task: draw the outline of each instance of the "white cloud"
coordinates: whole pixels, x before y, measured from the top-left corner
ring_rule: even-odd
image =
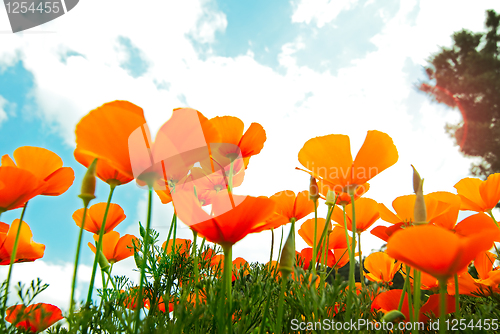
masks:
[[[9,103],[4,97],[0,95],[0,124],[7,120],[8,116],[7,109],[9,105]]]
[[[297,3],[294,3],[295,10],[292,16],[292,22],[301,22],[309,24],[313,21],[315,21],[318,28],[322,28],[325,24],[334,20],[342,11],[351,9],[359,0],[301,0]]]

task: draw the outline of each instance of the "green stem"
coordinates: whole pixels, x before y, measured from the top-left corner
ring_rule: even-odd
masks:
[[[94,284],[98,261],[102,247],[102,241],[103,237],[109,209],[111,202],[112,196],[116,187],[114,184],[110,184],[110,191],[103,219],[99,233],[99,238],[96,247],[96,251],[94,260],[92,273],[87,298],[87,307],[90,307],[92,300],[92,296]]]
[[[364,285],[364,274],[362,258],[361,245],[361,234],[359,231],[358,236],[358,247],[359,265],[361,267],[359,267],[361,287],[365,286]]]
[[[314,215],[315,213],[314,224],[313,251],[312,264],[311,263],[313,279],[315,276],[316,278],[316,271],[317,253],[317,199],[313,201],[314,203]]]
[[[414,269],[414,285],[413,283],[414,289],[414,319],[418,324],[420,312],[421,292],[421,273],[418,269]],[[414,326],[413,331],[413,333],[418,334],[418,326]]]
[[[278,257],[278,261],[281,257],[282,247],[283,241],[284,229],[284,225],[282,225],[281,238],[279,249]],[[278,265],[276,265],[274,269],[274,277],[276,277],[278,269]],[[270,265],[271,267],[271,264]]]
[[[274,229],[271,229],[271,246],[270,257],[269,264],[271,267],[272,263],[273,252],[274,242]]]
[[[408,306],[409,310],[408,311],[410,319],[410,323],[414,321],[413,312],[413,308],[412,295],[410,285],[408,285],[406,291],[408,298]],[[411,267],[407,265],[406,264],[406,269],[409,276],[411,273]]]
[[[460,309],[459,302],[460,297],[459,292],[458,273],[454,275],[455,291],[455,315],[457,319],[460,319],[461,317],[461,313]]]
[[[83,216],[81,224],[78,238],[77,247],[74,265],[72,284],[69,313],[69,317],[72,317],[74,308],[74,295],[76,287],[77,273],[80,254],[82,240],[84,227],[88,208],[88,203],[84,203],[84,207]],[[69,321],[70,328],[71,330],[71,323],[73,322]]]
[[[405,294],[409,284],[409,274],[407,270],[406,273],[404,282],[400,299],[398,306],[398,311],[400,311],[401,312],[404,299]]]
[[[446,286],[446,280],[440,278],[439,283],[440,297],[440,301],[439,328],[439,333],[442,334],[446,333],[445,312],[446,314],[446,295],[447,291]]]
[[[498,228],[500,228],[498,223],[494,217],[491,210],[489,210],[488,213],[497,227]]]
[[[198,233],[196,231],[192,230],[193,234],[193,248],[192,253],[194,265],[194,276],[195,274],[194,281],[194,286],[196,299],[195,299],[197,306],[198,304],[198,287],[199,271],[198,264],[197,243],[197,237]]]
[[[9,268],[6,282],[5,291],[5,296],[3,302],[3,306],[1,311],[2,315],[2,319],[6,318],[5,317],[6,306],[8,297],[10,282],[12,274],[12,270],[14,262],[15,262],[20,234],[26,209],[28,204],[28,202],[26,202],[22,210],[15,239],[10,259]]]
[[[277,321],[277,325],[275,329],[275,332],[280,333],[282,333],[281,323],[282,323],[283,314],[284,296],[288,279],[289,274],[287,273],[286,275],[282,275],[281,280],[281,288],[278,305]]]
[[[232,245],[223,245],[224,255],[224,262],[223,285],[223,289],[226,295],[225,298],[227,301],[227,305],[225,314],[227,315],[225,318],[227,322],[228,329],[227,333],[232,333],[232,294],[231,290],[232,284],[232,273],[233,269],[232,258]]]
[[[168,243],[170,240],[170,239],[172,232],[174,224],[175,222],[176,224],[176,213],[174,212],[169,230],[169,232],[166,241],[164,251],[164,256],[168,255],[167,254],[167,249]]]
[[[233,182],[234,164],[234,160],[232,159],[231,158],[230,167],[228,179],[228,191],[231,192],[232,192],[233,186]]]
[[[134,330],[135,334],[137,334],[139,330],[140,312],[143,306],[143,291],[145,276],[146,263],[148,258],[150,229],[152,213],[152,196],[153,190],[151,185],[149,185],[148,202],[148,208],[146,228],[146,232],[144,240],[143,257],[141,264],[141,271],[139,289],[136,309],[135,314],[135,325]],[[175,245],[175,239],[174,242]]]
[[[344,251],[342,255],[337,261],[331,270],[330,270],[325,279],[328,278],[328,277],[336,268],[338,264],[343,257],[347,251],[347,249],[345,250]]]

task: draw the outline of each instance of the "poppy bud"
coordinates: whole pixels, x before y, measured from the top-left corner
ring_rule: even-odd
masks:
[[[325,204],[329,206],[331,206],[335,205],[336,198],[337,196],[335,192],[331,190],[328,190],[326,197],[326,201]]]
[[[401,312],[397,310],[393,310],[388,312],[382,317],[381,321],[384,322],[393,322],[406,319],[405,315]]]
[[[107,259],[104,255],[101,249],[101,251],[99,254],[98,262],[101,269],[103,271],[109,274],[110,263],[109,263]]]
[[[95,158],[88,168],[86,172],[82,181],[81,192],[79,196],[83,201],[86,208],[91,200],[96,198],[94,194],[95,194],[96,180],[96,167],[98,159]]]
[[[278,269],[282,274],[285,279],[288,275],[292,272],[294,263],[295,252],[294,231],[294,221],[292,224],[289,235],[282,250],[279,264]]]
[[[319,189],[315,178],[311,176],[310,178],[309,195],[309,200],[316,201],[318,200],[319,196]]]
[[[414,190],[416,197],[414,208],[414,223],[420,224],[422,223],[426,223],[426,219],[427,219],[425,202],[423,192],[423,180],[412,164],[413,172],[413,184]]]

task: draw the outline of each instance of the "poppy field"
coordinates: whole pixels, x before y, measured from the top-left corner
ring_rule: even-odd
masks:
[[[175,109],[170,119],[152,137],[141,108],[127,101],[112,101],[91,111],[77,123],[74,158],[88,169],[82,180],[75,180],[74,171],[55,153],[42,147],[22,146],[11,152],[2,152],[0,171],[0,214],[10,210],[19,211],[19,219],[0,223],[0,265],[8,266],[8,276],[0,288],[0,333],[254,333],[444,333],[457,331],[465,333],[489,333],[498,331],[500,315],[500,271],[497,260],[500,228],[492,212],[500,200],[500,174],[492,174],[485,180],[465,177],[452,188],[426,194],[423,176],[413,167],[413,179],[396,181],[413,184],[413,194],[393,194],[392,209],[370,197],[370,181],[398,162],[398,150],[389,134],[375,130],[368,131],[359,152],[351,152],[349,136],[334,134],[308,139],[298,153],[296,171],[304,177],[303,191],[283,190],[271,196],[247,196],[238,191],[266,143],[266,131],[260,123],[245,124],[234,116],[220,116],[208,119],[199,111],[188,108]],[[53,202],[71,187],[82,187],[78,200],[82,205],[72,216],[79,234],[75,244],[72,289],[66,306],[32,302],[47,286],[39,280],[27,286],[17,286],[11,277],[17,262],[32,262],[43,258],[46,245],[38,243],[24,217],[31,201],[36,201],[38,196],[53,196]],[[113,194],[131,181],[148,191],[147,216],[138,222],[140,235],[120,234],[113,229],[125,219],[127,208],[113,202]],[[267,263],[252,263],[232,255],[232,247],[248,235],[270,230],[273,236]],[[163,205],[173,205],[174,210],[166,241],[153,229],[152,208],[154,196],[158,196]],[[95,254],[88,292],[81,301],[75,298],[81,254],[87,246]],[[141,279],[134,282],[130,278],[113,275],[113,268],[129,256],[134,258]],[[362,254],[361,243],[368,232],[387,243],[378,253]],[[191,228],[193,239],[182,239],[177,236],[177,223]],[[109,187],[108,198],[96,198],[96,187]],[[301,237],[310,247],[297,250],[295,237]],[[274,238],[275,229],[290,231],[280,240]],[[94,243],[82,244],[85,233],[93,234]],[[459,219],[459,211],[473,211],[466,219]],[[328,209],[325,217],[318,216],[320,206]],[[95,280],[103,280],[103,289],[95,289]],[[278,254],[273,254],[274,244],[280,244]],[[378,225],[382,220],[391,226]]]

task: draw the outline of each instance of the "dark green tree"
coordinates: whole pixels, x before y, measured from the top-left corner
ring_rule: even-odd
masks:
[[[453,33],[453,44],[451,48],[442,47],[439,53],[433,55],[428,59],[429,65],[426,70],[429,80],[421,84],[419,89],[429,95],[434,101],[458,108],[462,114],[462,121],[457,124],[447,124],[446,130],[460,147],[463,154],[472,157],[481,157],[480,162],[471,164],[471,174],[484,178],[491,174],[500,172],[500,51],[499,44],[500,38],[499,31],[500,15],[493,10],[487,10],[486,15],[486,33],[475,33],[465,30]]]

